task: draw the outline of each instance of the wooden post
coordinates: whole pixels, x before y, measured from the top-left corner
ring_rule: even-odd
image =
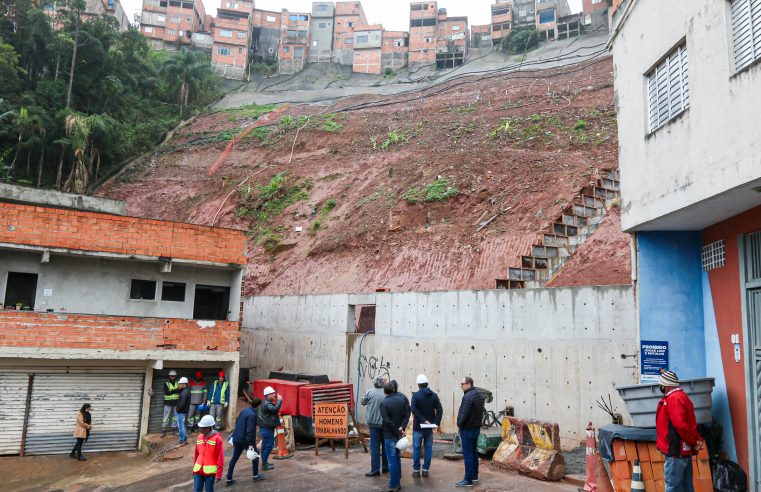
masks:
[[[32,393],[34,377],[34,373],[29,375],[27,393],[26,398],[24,418],[23,423],[21,440],[20,447],[20,455],[21,457],[25,456],[25,444],[29,419]]]

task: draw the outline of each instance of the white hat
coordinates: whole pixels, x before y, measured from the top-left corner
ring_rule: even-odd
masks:
[[[198,424],[198,427],[213,427],[215,424],[215,418],[210,415],[206,415],[201,418],[201,419]]]
[[[419,374],[416,379],[416,384],[427,384],[428,382],[428,381],[427,377],[423,374]]]
[[[175,370],[171,370],[168,374],[170,376],[177,376],[177,372]]]
[[[188,379],[185,377],[181,377],[179,380],[178,384],[188,384]]]
[[[268,386],[267,388],[266,386],[263,392],[263,393],[265,397],[269,395],[270,394],[276,393],[276,392],[272,387]]]

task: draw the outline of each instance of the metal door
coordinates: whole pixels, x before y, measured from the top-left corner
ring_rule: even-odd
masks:
[[[21,446],[29,378],[27,374],[13,373],[0,369],[0,394],[4,395],[4,400],[0,407],[0,428],[5,436],[0,442],[0,455],[20,454]]]
[[[25,454],[55,454],[68,453],[75,443],[73,436],[77,415],[84,402],[92,405],[92,432],[85,447],[86,451],[117,451],[137,449],[141,414],[144,373],[131,373],[116,369],[95,372],[53,373],[35,372],[33,383],[25,447]]]
[[[754,459],[751,477],[755,477],[756,485],[761,485],[761,231],[746,236],[744,244],[745,256],[745,264],[744,273],[746,292],[746,304],[748,333],[746,335],[747,351],[749,364],[750,414],[750,441],[752,446],[751,455]]]

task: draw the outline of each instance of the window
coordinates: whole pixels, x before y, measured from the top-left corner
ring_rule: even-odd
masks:
[[[292,21],[308,21],[308,16],[306,15],[291,14],[290,16],[289,14],[289,20]]]
[[[450,28],[454,31],[458,31],[460,30],[460,26],[456,25],[455,25]]]
[[[247,33],[244,31],[237,31],[237,37],[240,38],[246,38]]]
[[[519,16],[521,17],[525,17],[526,15],[526,11],[524,10],[520,10],[519,12]]]
[[[218,50],[218,54],[221,55],[226,56],[230,56],[231,54],[230,48],[226,47],[219,47]]]
[[[130,291],[130,299],[137,300],[154,300],[156,293],[156,286],[157,282],[154,280],[148,280],[132,279]]]
[[[688,61],[685,43],[676,48],[647,75],[648,109],[649,132],[653,132],[660,127],[689,107]]]
[[[735,69],[740,70],[749,65],[756,60],[761,59],[761,0],[732,0],[731,5],[731,19],[733,54]]]
[[[432,38],[428,37],[426,37],[425,39],[424,37],[424,42],[427,43],[431,43]]]
[[[147,33],[152,33],[153,31],[153,27],[151,26],[144,26],[144,32]]]
[[[317,11],[322,12],[328,11],[329,6],[328,5],[320,4],[318,5],[317,6]]]
[[[592,0],[592,4],[597,4],[602,2],[602,0]]]
[[[189,17],[187,17],[185,18],[186,22],[190,23],[191,22],[191,18]]]
[[[301,59],[303,58],[304,48],[302,47],[295,47],[294,50],[294,59]]]
[[[168,29],[167,32],[168,35],[176,35],[177,33],[178,32],[174,29]]]
[[[426,10],[427,8],[427,4],[411,4],[411,5],[410,9],[413,11]]]
[[[702,267],[703,271],[708,271],[725,265],[725,249],[724,240],[720,240],[703,246],[701,253]]]
[[[170,17],[170,22],[174,23],[176,24],[180,22],[180,21],[179,17],[175,16],[171,16],[173,17]]]
[[[347,38],[344,43],[346,44],[344,45],[353,45],[353,39],[351,38]]]
[[[164,301],[185,302],[186,283],[168,282],[164,281],[166,282],[162,282],[162,291],[161,300]]]
[[[348,22],[346,23],[347,27],[354,27],[355,25],[355,23],[353,22]]]
[[[219,31],[219,35],[222,37],[232,37],[232,32],[231,30],[221,29]]]
[[[492,37],[488,34],[482,34],[481,39],[482,40],[484,41],[492,39],[490,38]]]
[[[327,23],[322,22],[318,24],[318,27],[321,29],[326,29],[327,27]]]
[[[273,16],[266,16],[266,21],[269,22],[276,22],[276,18]]]
[[[506,15],[510,13],[510,8],[508,7],[499,7],[501,8],[492,9],[492,16]]]
[[[318,45],[318,41],[312,41],[312,47],[317,47]]]
[[[287,53],[290,51],[288,46],[284,46],[283,49],[284,52]]]
[[[166,19],[165,15],[158,15],[157,18],[157,22],[161,23],[165,23]]]
[[[548,9],[539,12],[539,23],[541,24],[550,23],[555,21],[555,10],[553,9]]]
[[[193,318],[204,320],[223,320],[227,319],[230,289],[226,287],[203,285],[196,285],[195,290]]]
[[[227,4],[227,8],[231,8],[235,9],[239,8],[239,4],[234,2],[228,2]]]
[[[297,37],[302,38],[306,38],[307,36],[307,31],[303,30],[299,30],[298,32],[297,30]]]
[[[356,38],[357,43],[368,43],[369,41],[369,36],[367,35],[358,35]]]
[[[243,48],[241,47],[238,48],[238,53],[241,54],[243,53]]]
[[[8,272],[7,277],[6,291],[4,305],[9,308],[17,306],[21,308],[27,307],[32,310],[35,305],[38,276],[37,274],[30,273]]]

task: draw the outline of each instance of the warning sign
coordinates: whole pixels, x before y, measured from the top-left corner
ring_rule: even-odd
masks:
[[[348,405],[345,403],[315,403],[314,410],[315,438],[344,439],[347,437],[348,429]]]

